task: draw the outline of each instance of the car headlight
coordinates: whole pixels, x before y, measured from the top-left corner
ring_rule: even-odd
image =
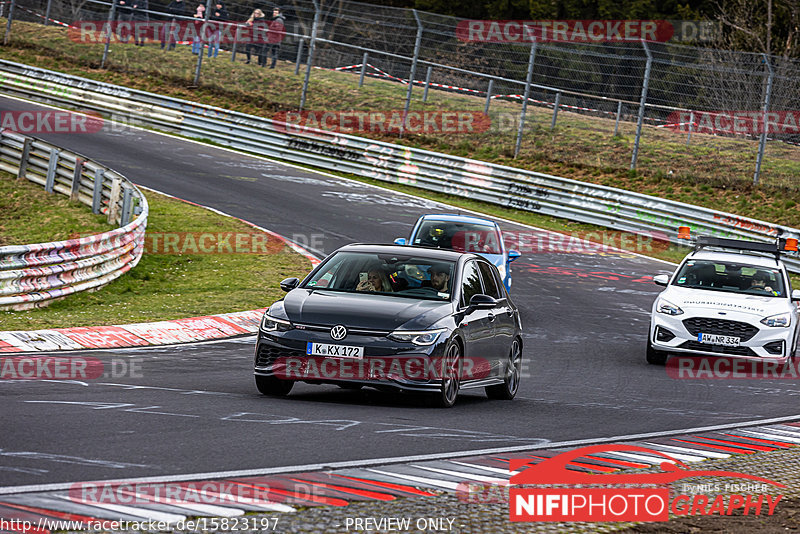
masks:
[[[769,327],[789,327],[791,323],[791,314],[788,312],[767,317],[761,320],[761,323]]]
[[[664,299],[659,299],[657,307],[657,312],[673,316],[680,315],[685,312],[679,307],[669,302]]]
[[[261,326],[261,330],[268,332],[283,331],[287,331],[293,329],[293,325],[289,321],[272,317],[265,313],[262,319]]]
[[[434,343],[438,338],[440,334],[446,330],[445,328],[421,331],[411,331],[397,330],[388,335],[390,339],[401,342],[409,342],[421,346],[428,346]]]

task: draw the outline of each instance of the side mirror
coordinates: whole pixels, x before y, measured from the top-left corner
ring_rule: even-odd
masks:
[[[516,250],[509,250],[508,253],[508,263],[512,262],[521,256],[520,252]]]
[[[280,282],[280,287],[283,291],[288,292],[298,287],[300,281],[295,276],[291,278],[287,278]]]
[[[407,243],[406,239],[404,238],[397,238],[394,240],[394,244],[399,245],[406,245]]]
[[[480,309],[485,309],[492,308],[497,305],[497,300],[489,295],[483,294],[476,294],[471,297],[469,304],[469,310]]]
[[[658,285],[661,286],[667,286],[669,283],[670,275],[662,274],[653,277],[653,282]]]
[[[792,301],[800,302],[800,289],[796,289],[792,291],[791,298]]]

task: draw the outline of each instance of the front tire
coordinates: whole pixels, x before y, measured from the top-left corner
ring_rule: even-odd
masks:
[[[667,352],[660,351],[653,348],[650,342],[648,340],[647,346],[646,359],[649,364],[654,365],[658,365],[662,366],[665,365],[669,355]]]
[[[264,395],[276,397],[283,397],[287,396],[293,387],[295,381],[287,380],[283,380],[273,376],[255,375],[256,386],[260,393]]]
[[[436,395],[435,399],[438,406],[444,408],[450,408],[455,404],[458,394],[460,386],[460,376],[462,364],[461,348],[457,341],[452,341],[450,345],[446,348],[445,356],[442,361],[442,383],[439,391]]]
[[[509,360],[505,372],[504,383],[486,387],[485,391],[488,398],[500,400],[512,400],[515,396],[518,390],[520,381],[522,357],[521,343],[518,338],[513,341],[509,356]]]

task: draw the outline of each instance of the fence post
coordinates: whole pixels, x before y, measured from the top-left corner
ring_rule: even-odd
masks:
[[[302,56],[304,37],[300,37],[298,40],[298,45],[296,59],[295,70],[294,74],[297,75],[299,74],[299,68]]]
[[[78,201],[79,197],[79,191],[81,183],[81,179],[83,170],[84,162],[81,158],[76,158],[72,181],[71,188],[71,192],[70,199],[73,201]]]
[[[417,24],[417,31],[415,41],[414,53],[410,73],[405,104],[404,107],[403,119],[401,124],[400,135],[402,137],[404,132],[408,113],[410,108],[410,102],[415,78],[418,59],[423,31],[423,26],[416,9],[411,9]]]
[[[639,109],[636,132],[630,169],[633,170],[636,168],[641,132],[644,116],[647,94],[652,63],[652,55],[646,42],[642,40],[642,45],[647,55],[647,59],[644,76]]]
[[[52,4],[52,0],[47,0],[47,4],[46,7],[44,24],[45,26],[49,25],[51,9]]]
[[[130,218],[132,198],[133,189],[127,184],[123,188],[123,195],[122,212],[120,218],[120,227],[124,227],[130,222]]]
[[[359,82],[358,86],[360,89],[363,85],[367,66],[368,60],[368,53],[364,52],[362,60],[361,70],[360,71]]]
[[[108,208],[107,221],[112,224],[114,223],[119,211],[118,203],[120,199],[121,189],[121,181],[118,177],[112,180],[112,184]]]
[[[315,11],[313,22],[311,39],[310,39],[308,56],[305,75],[302,90],[301,99],[299,107],[299,111],[302,111],[305,105],[312,66],[313,65],[316,39],[318,30],[321,11],[318,0],[313,0]]]
[[[26,174],[33,139],[26,137],[23,146],[17,177],[18,180],[24,179]]]
[[[430,85],[430,81],[433,67],[432,66],[428,66],[426,74],[425,87],[422,101],[427,103],[427,99]]]
[[[235,62],[235,58],[236,56],[238,43],[241,37],[240,30],[241,32],[241,25],[237,24],[235,34],[232,50],[231,62]],[[253,38],[251,30],[251,39]]]
[[[493,92],[494,79],[490,79],[487,90],[484,109],[484,114],[488,114],[490,106],[492,96]]]
[[[11,0],[6,27],[3,44],[8,45],[10,37],[12,23],[15,5],[16,0]]]
[[[194,86],[198,86],[203,58],[205,52],[205,48],[201,38],[200,49],[198,55],[193,84]],[[207,0],[205,10],[205,15],[204,22],[201,28],[200,35],[205,35],[207,30],[212,4],[212,0]],[[212,43],[209,41],[209,50],[211,49]]]
[[[561,92],[557,92],[555,101],[554,106],[553,114],[551,124],[551,128],[549,129],[553,130],[555,127],[560,104]]]
[[[104,170],[100,168],[96,168],[94,176],[92,206],[92,212],[95,214],[100,214],[102,206],[102,193],[104,177]]]
[[[53,193],[54,189],[55,177],[60,154],[60,151],[56,149],[51,149],[46,177],[45,191],[49,193]]]
[[[530,91],[530,87],[532,79],[533,69],[538,42],[534,42],[531,46],[525,86],[524,95],[520,117],[514,154],[514,158],[517,157],[520,149],[526,112]]]
[[[613,136],[616,137],[618,134],[618,129],[621,116],[622,108],[622,101],[619,101],[618,103],[614,132]]]
[[[690,113],[690,118],[689,127],[688,131],[687,136],[686,146],[688,147],[690,143],[691,135],[693,130],[694,116],[694,112],[693,109]]]
[[[113,29],[116,10],[117,0],[111,0],[112,4],[110,10],[109,9],[108,21],[106,29],[107,34],[105,41],[103,54],[101,62],[101,69],[105,68],[105,64],[107,60],[111,39],[113,33]]]
[[[757,185],[759,182],[761,166],[763,159],[767,137],[767,115],[770,104],[774,72],[768,57],[766,54],[762,54],[763,58],[768,70],[768,77],[762,113],[762,130],[753,183]]]

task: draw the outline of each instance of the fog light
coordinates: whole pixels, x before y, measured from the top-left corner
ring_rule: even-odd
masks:
[[[674,338],[675,338],[675,334],[670,331],[659,326],[656,330],[656,340],[663,342],[668,342]]]
[[[764,350],[770,354],[779,355],[783,353],[784,342],[782,339],[781,341],[777,341],[766,344],[763,346]]]

